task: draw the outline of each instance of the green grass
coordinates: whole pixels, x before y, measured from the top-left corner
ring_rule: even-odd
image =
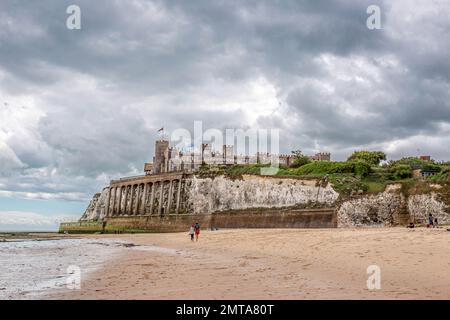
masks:
[[[313,174],[317,175],[321,175],[337,173],[354,173],[354,167],[353,163],[347,162],[342,162],[320,161],[315,161],[295,169],[292,169],[294,174],[299,176],[304,175],[309,175]]]
[[[449,180],[450,170],[448,166],[444,167],[440,173],[425,179],[415,178],[407,178],[401,179],[393,174],[392,168],[386,167],[377,167],[367,168],[365,163],[357,162],[348,162],[315,161],[297,168],[280,167],[276,175],[279,177],[292,177],[308,179],[324,179],[325,176],[333,187],[341,196],[346,197],[353,194],[370,193],[378,193],[383,192],[388,184],[397,183],[402,185],[401,191],[405,195],[428,192],[431,190],[429,184],[434,183],[449,186]],[[271,165],[252,164],[248,165],[236,165],[224,168],[215,168],[203,167],[196,172],[200,177],[215,177],[220,175],[224,175],[232,179],[241,179],[244,174],[261,175],[261,169]]]
[[[270,165],[269,165],[250,164],[252,165],[237,165],[230,167],[225,170],[226,175],[233,178],[241,177],[243,175],[248,174],[259,175],[261,172],[261,168],[270,167]]]
[[[447,172],[441,172],[429,177],[428,176],[426,180],[430,182],[437,183],[444,183],[449,181],[449,173]]]
[[[357,177],[351,174],[333,174],[329,176],[329,180],[334,190],[338,192],[343,197],[351,195],[352,193],[367,192],[367,186]]]
[[[365,183],[367,187],[367,192],[370,193],[376,193],[383,192],[385,189],[388,183],[382,182],[366,181]]]

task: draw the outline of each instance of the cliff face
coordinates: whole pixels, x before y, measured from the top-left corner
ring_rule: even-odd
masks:
[[[397,224],[407,223],[409,216],[406,210],[406,203],[405,198],[400,192],[401,185],[392,185],[387,187],[385,191],[381,193],[370,195],[364,195],[344,201],[339,207],[337,211],[338,226],[341,227],[366,226],[370,225],[389,226]]]
[[[428,187],[437,190],[420,194],[413,194],[406,197],[400,191],[402,185],[389,185],[384,192],[373,195],[365,195],[344,201],[339,207],[337,211],[338,227],[346,227],[376,225],[385,226],[400,225],[404,225],[410,222],[414,222],[420,224],[428,224],[428,215],[431,213],[433,217],[438,219],[439,224],[450,224],[450,209],[444,202],[445,191],[440,190],[440,185],[431,185]]]
[[[209,178],[202,178],[194,177],[190,182],[190,187],[187,191],[187,200],[193,213],[205,213],[209,214],[214,212],[230,210],[239,210],[251,208],[278,208],[311,203],[316,203],[322,206],[332,206],[337,199],[339,195],[329,184],[325,187],[319,187],[316,180],[304,180],[244,175],[242,180],[233,180],[220,176],[213,179]]]
[[[428,215],[431,213],[433,217],[438,219],[438,224],[450,224],[450,211],[448,207],[442,200],[442,194],[436,192],[432,192],[427,194],[413,195],[409,197],[407,202],[408,210],[412,219],[413,219],[418,223],[428,223]]]
[[[94,221],[102,219],[105,217],[105,205],[109,188],[110,187],[107,187],[103,189],[101,193],[96,193],[93,197],[84,213],[80,219],[80,221]]]
[[[192,177],[186,181],[183,198],[189,214],[211,214],[215,212],[261,208],[283,208],[295,206],[314,207],[336,207],[338,227],[405,225],[410,222],[427,223],[429,213],[433,214],[440,224],[450,224],[449,193],[438,185],[429,185],[426,191],[406,196],[401,191],[401,185],[389,185],[384,192],[373,194],[365,194],[342,200],[330,184],[319,187],[318,180],[307,180],[245,175],[240,179],[233,180],[223,176],[208,178]],[[104,188],[102,192],[95,195],[80,220],[85,221],[94,221],[103,219],[105,215],[105,204],[108,194],[109,188]]]

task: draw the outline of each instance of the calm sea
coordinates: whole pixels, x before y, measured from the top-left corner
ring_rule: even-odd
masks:
[[[64,290],[76,290],[78,282],[93,272],[97,270],[121,253],[127,245],[124,241],[113,239],[67,239],[38,241],[34,240],[27,240],[11,242],[0,242],[0,299],[39,299],[44,298],[46,293],[53,293]]]

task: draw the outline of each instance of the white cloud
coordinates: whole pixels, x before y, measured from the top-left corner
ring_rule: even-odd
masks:
[[[0,176],[8,175],[11,171],[24,167],[24,165],[20,160],[15,153],[7,144],[0,140]]]
[[[71,192],[73,193],[65,192],[58,192],[58,188],[54,188],[54,192],[41,192],[37,191],[31,192],[18,191],[0,190],[0,197],[15,197],[27,199],[52,200],[57,200],[78,201],[87,201],[91,198],[82,192]],[[31,188],[29,189],[36,187],[33,185],[29,186],[27,185],[23,185],[22,188]]]
[[[57,230],[60,223],[62,222],[73,221],[77,219],[78,217],[72,215],[64,214],[49,216],[44,215],[33,212],[21,211],[0,211],[0,231],[32,231],[36,230],[49,231],[53,231]]]
[[[450,29],[448,0],[427,1],[382,1],[383,30],[368,31],[364,17],[369,0],[324,3],[319,1],[229,1],[225,2],[197,1],[79,1],[83,11],[83,26],[81,32],[70,32],[64,28],[64,1],[43,0],[24,6],[6,0],[0,3],[0,41],[9,50],[0,50],[0,196],[46,199],[87,200],[113,178],[141,172],[143,163],[152,159],[155,131],[163,125],[168,131],[178,128],[192,129],[194,120],[203,120],[205,128],[278,127],[280,131],[282,153],[299,148],[305,152],[330,151],[334,159],[344,159],[353,149],[382,148],[392,157],[416,153],[416,146],[439,158],[450,158],[450,150],[445,147],[450,133],[445,128],[450,122],[450,76],[449,43],[444,40]],[[22,27],[13,29],[19,21]]]

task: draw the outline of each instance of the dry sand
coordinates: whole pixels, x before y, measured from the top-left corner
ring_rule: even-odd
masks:
[[[202,232],[199,243],[191,243],[186,233],[168,234],[123,235],[114,237],[139,245],[125,250],[123,254],[112,258],[108,265],[101,271],[82,281],[82,290],[60,292],[49,298],[66,299],[450,299],[450,233],[444,229],[377,228],[373,229],[292,229],[226,230]],[[367,290],[367,267],[374,264],[381,268],[381,290]]]

